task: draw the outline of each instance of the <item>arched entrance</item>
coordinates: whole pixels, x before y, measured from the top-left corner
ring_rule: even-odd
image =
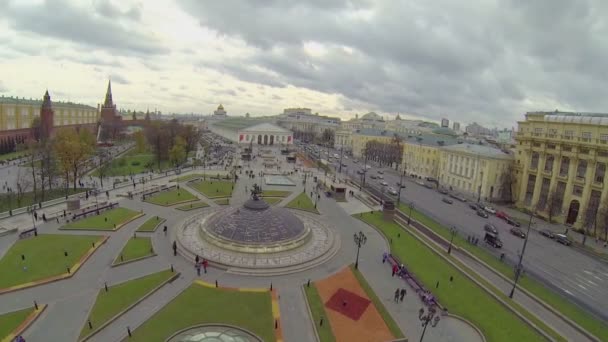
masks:
[[[580,204],[578,200],[572,200],[570,204],[566,221],[566,224],[574,224],[577,218],[579,212]]]
[[[262,137],[263,136],[259,135],[258,136],[257,144],[260,145],[262,144]]]
[[[264,145],[268,145],[268,135],[264,135]]]
[[[270,145],[273,145],[274,143],[274,137],[272,134],[270,137]]]

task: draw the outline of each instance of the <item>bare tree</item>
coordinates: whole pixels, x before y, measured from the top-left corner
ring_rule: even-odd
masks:
[[[20,167],[17,172],[17,180],[16,189],[17,187],[16,197],[17,207],[21,207],[23,198],[25,194],[29,189],[31,185],[31,180],[28,175],[24,172],[21,171]]]
[[[586,236],[591,235],[590,230],[592,226],[595,226],[597,230],[597,224],[599,204],[599,198],[595,196],[591,196],[583,217],[583,224],[584,234],[582,244],[584,245],[586,241]]]
[[[608,197],[607,195],[600,207],[600,212],[598,218],[599,223],[603,229],[604,231],[604,240],[608,242]]]
[[[169,140],[170,132],[162,127],[161,127],[159,122],[154,122],[147,126],[145,130],[145,135],[148,142],[151,147],[158,165],[158,168],[160,171],[161,161],[168,159],[169,144]]]
[[[38,192],[37,185],[38,171],[37,173],[38,167],[38,163],[40,147],[40,142],[33,140],[29,140],[26,147],[27,152],[26,163],[27,166],[30,167],[31,172],[31,176],[33,187],[33,201],[34,203],[38,202]]]
[[[550,224],[555,216],[560,214],[563,202],[563,197],[558,194],[557,189],[554,188],[549,194],[548,197],[546,209],[549,217]]]
[[[502,193],[503,200],[509,203],[513,203],[513,187],[516,181],[515,171],[513,165],[509,165],[506,171],[502,174],[501,179],[501,186],[503,190]]]

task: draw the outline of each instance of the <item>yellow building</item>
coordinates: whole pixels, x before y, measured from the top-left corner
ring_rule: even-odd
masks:
[[[345,152],[346,151],[351,151],[352,149],[352,136],[353,132],[351,130],[345,129],[338,129],[335,133],[335,147],[338,149],[343,148]]]
[[[41,100],[32,100],[20,99],[12,97],[0,97],[0,131],[23,129],[30,128],[33,119],[40,116]],[[58,126],[91,123],[96,123],[98,120],[98,112],[97,108],[80,104],[61,102],[53,102],[54,120],[54,127]]]
[[[463,143],[440,148],[440,156],[439,181],[442,186],[475,198],[479,200],[503,200],[507,196],[511,196],[508,172],[512,172],[512,167],[514,159],[512,155],[490,146],[475,144]]]
[[[608,161],[608,114],[557,112],[531,112],[526,114],[526,120],[518,123],[518,131],[515,137],[517,143],[516,166],[518,180],[517,206],[538,212],[547,217],[551,214],[552,218],[560,222],[573,225],[580,228],[585,224],[590,228],[600,206],[605,207],[607,193],[604,180]]]

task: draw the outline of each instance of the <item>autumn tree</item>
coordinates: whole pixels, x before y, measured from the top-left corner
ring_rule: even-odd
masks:
[[[196,150],[200,140],[201,135],[199,129],[192,125],[184,125],[180,134],[184,141],[185,141],[185,145],[184,145],[186,153],[187,154],[192,151]]]
[[[185,161],[187,155],[186,150],[186,142],[182,137],[177,136],[169,153],[171,163],[177,167]]]
[[[38,182],[37,182],[39,171],[38,162],[40,155],[40,149],[41,143],[32,139],[27,142],[26,149],[27,152],[26,157],[26,164],[30,169],[33,188],[33,201],[35,204],[38,200],[38,187],[37,189]]]
[[[66,191],[70,180],[73,181],[73,187],[76,191],[78,178],[88,159],[94,150],[94,138],[88,130],[81,130],[79,133],[72,129],[66,128],[58,131],[55,137],[54,144],[54,148],[59,164],[60,169],[66,178]]]
[[[516,182],[516,178],[514,166],[511,163],[507,168],[507,170],[503,173],[501,177],[502,197],[503,200],[511,204],[514,200],[513,197],[513,187]]]
[[[144,131],[140,130],[133,133],[133,137],[135,142],[135,152],[138,153],[142,153],[146,151],[147,149],[146,138],[144,134]]]
[[[595,196],[591,195],[589,202],[583,216],[583,224],[584,234],[582,244],[584,245],[586,241],[586,236],[591,235],[590,230],[593,225],[597,230],[597,225],[599,206],[599,200],[600,200],[599,196]]]
[[[168,130],[164,129],[159,122],[154,122],[147,126],[144,132],[147,141],[152,150],[159,169],[161,165],[161,161],[167,160],[169,147],[169,134]]]

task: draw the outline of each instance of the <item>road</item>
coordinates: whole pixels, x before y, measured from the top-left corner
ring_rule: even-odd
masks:
[[[531,230],[523,262],[524,270],[537,276],[545,283],[581,305],[608,320],[608,265],[579,252],[571,247],[564,246]],[[504,244],[503,249],[497,250],[488,246],[488,250],[497,256],[504,252],[508,261],[515,263],[523,246],[523,240],[509,233],[510,226],[503,220],[491,215],[487,219],[480,217],[465,203],[455,200],[450,204],[442,202],[443,195],[433,189],[429,189],[416,183],[412,178],[405,176],[404,181],[406,188],[401,190],[401,203],[413,203],[416,208],[446,226],[455,226],[459,234],[463,236],[473,235],[479,238],[482,245],[484,223],[491,223],[498,229],[500,237]],[[363,167],[362,162],[355,164],[351,158],[343,158],[343,163],[348,166],[342,168],[342,175],[360,181],[361,177],[355,172]],[[381,168],[384,172],[384,181],[396,189],[400,178],[395,169]],[[365,183],[381,191],[380,179],[372,179],[368,176],[377,172],[378,168],[374,167],[368,171]],[[341,153],[331,149],[330,154]],[[526,229],[524,224],[521,229]]]

